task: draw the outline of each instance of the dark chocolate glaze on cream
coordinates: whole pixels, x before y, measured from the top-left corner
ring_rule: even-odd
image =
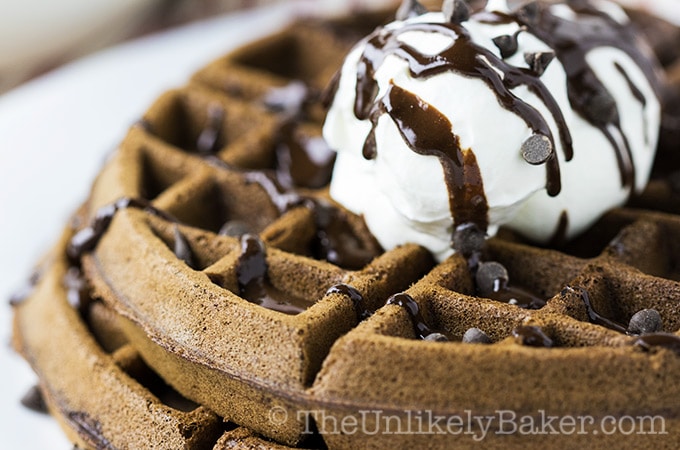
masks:
[[[578,21],[565,20],[552,14],[548,5],[536,2],[513,13],[507,17],[517,22],[551,47],[562,64],[567,76],[567,91],[570,103],[573,109],[607,138],[616,152],[622,186],[632,188],[635,182],[635,170],[632,159],[631,149],[626,134],[621,126],[619,115],[613,96],[591,68],[586,59],[588,52],[599,47],[613,47],[622,50],[636,63],[645,74],[652,87],[658,91],[659,83],[654,67],[647,52],[640,46],[640,41],[632,26],[622,25],[584,0],[574,0],[568,3],[578,15]],[[633,83],[629,83],[633,95],[640,100],[641,91]],[[630,81],[630,76],[624,75]]]
[[[397,126],[403,139],[411,150],[418,154],[436,156],[441,162],[449,195],[449,203],[454,221],[454,227],[467,223],[474,223],[484,231],[488,226],[488,205],[485,196],[481,174],[473,152],[461,148],[459,136],[453,133],[451,123],[441,112],[414,94],[394,84],[390,84],[386,93],[373,110],[370,116],[373,126],[364,148],[364,156],[369,159],[375,157],[376,150],[374,134],[379,116],[386,112]]]
[[[375,79],[376,72],[386,58],[393,55],[407,62],[412,78],[425,78],[446,72],[482,80],[496,95],[500,106],[520,117],[535,135],[548,140],[551,154],[543,163],[546,168],[546,192],[554,197],[561,192],[560,167],[556,153],[555,138],[548,121],[555,123],[565,161],[572,160],[574,153],[571,134],[563,114],[556,100],[541,80],[541,75],[551,59],[550,55],[524,55],[527,61],[543,62],[526,68],[511,65],[491,51],[473,42],[463,23],[409,23],[398,29],[379,28],[365,40],[365,49],[358,64],[354,114],[360,120],[371,120],[374,130],[380,115],[388,112],[411,149],[422,154],[437,154],[444,168],[454,223],[473,222],[485,231],[489,219],[481,212],[488,208],[484,195],[466,191],[480,187],[482,182],[466,185],[455,176],[465,170],[450,170],[461,163],[461,149],[449,124],[439,119],[427,103],[402,89],[391,86],[385,96],[378,98],[379,87]],[[631,189],[635,182],[635,171],[628,139],[622,128],[614,98],[586,61],[586,53],[595,48],[605,46],[618,48],[630,56],[644,72],[653,87],[658,88],[656,70],[631,27],[620,24],[585,1],[575,0],[568,3],[578,15],[578,21],[565,20],[553,14],[547,4],[531,2],[509,13],[479,11],[470,18],[489,24],[517,23],[524,30],[533,34],[550,46],[566,70],[568,98],[573,109],[607,138],[616,153],[622,186]],[[436,33],[451,37],[453,44],[436,55],[423,54],[400,40],[402,34],[413,31]],[[516,96],[511,90],[524,86],[541,101],[551,116],[547,119],[534,107]],[[377,153],[374,132],[370,132],[366,140],[363,157],[374,158]],[[645,107],[644,97],[620,65],[617,69],[623,73],[635,98]],[[507,58],[517,51],[504,45],[500,52]],[[465,202],[481,202],[485,204],[461,206]],[[462,163],[476,166],[472,157]],[[429,147],[423,152],[422,142],[427,142]],[[443,130],[444,137],[432,137]],[[499,38],[497,45],[508,40]],[[471,156],[475,149],[468,149]]]

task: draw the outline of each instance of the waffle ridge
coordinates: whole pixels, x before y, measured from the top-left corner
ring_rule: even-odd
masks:
[[[47,405],[75,443],[82,448],[284,448],[299,446],[338,448],[428,447],[433,448],[525,448],[527,444],[555,447],[671,448],[680,436],[680,385],[672,379],[680,370],[680,207],[670,174],[680,169],[680,158],[669,152],[671,164],[657,165],[651,185],[626,206],[608,212],[587,233],[571,242],[541,248],[506,230],[488,241],[482,260],[499,262],[508,269],[510,283],[545,301],[541,307],[526,308],[480,296],[466,259],[458,254],[437,265],[426,249],[410,244],[383,252],[362,221],[333,202],[326,191],[332,158],[324,160],[325,179],[304,182],[287,168],[305,166],[304,147],[319,142],[323,117],[322,94],[352,44],[386,17],[367,14],[356,21],[302,22],[235,51],[198,71],[185,86],[163,94],[130,131],[96,179],[89,197],[50,254],[41,263],[31,295],[15,304],[14,345],[36,370]],[[536,419],[539,415],[604,417],[664,417],[663,433],[603,435],[589,422],[581,434],[563,436],[547,433],[513,439],[495,423],[481,444],[470,434],[369,432],[389,425],[371,411],[397,418],[401,426],[423,425],[414,410],[444,417],[492,416],[501,410]],[[630,318],[642,309],[655,309],[664,321],[650,339],[626,331]],[[344,433],[325,428],[349,417],[366,421],[364,432]],[[482,330],[491,343],[460,342],[470,328]],[[433,342],[420,338],[425,329],[446,335],[451,342]],[[69,270],[82,282],[80,292],[66,281]]]

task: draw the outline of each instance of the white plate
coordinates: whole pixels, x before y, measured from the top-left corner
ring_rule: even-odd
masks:
[[[38,257],[54,242],[69,216],[86,196],[90,185],[105,157],[124,136],[127,130],[162,92],[185,83],[192,72],[232,48],[283,26],[299,13],[322,8],[316,2],[288,2],[282,5],[228,15],[149,37],[110,49],[59,69],[0,97],[0,368],[0,447],[4,449],[70,449],[71,445],[52,418],[24,409],[19,402],[21,397],[37,380],[28,365],[9,348],[11,311],[7,301],[10,294],[24,283]]]

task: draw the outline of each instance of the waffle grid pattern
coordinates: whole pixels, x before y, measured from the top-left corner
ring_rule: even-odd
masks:
[[[163,95],[131,130],[95,182],[90,197],[51,254],[41,263],[31,295],[16,305],[15,346],[35,368],[48,406],[77,445],[86,448],[277,448],[295,445],[374,448],[419,446],[446,447],[454,440],[459,448],[476,447],[470,436],[327,432],[328,420],[363,419],[361,411],[386,411],[413,425],[412,410],[431,411],[445,416],[494,414],[499,407],[532,417],[542,410],[558,415],[662,415],[669,433],[651,436],[612,435],[532,436],[532,443],[561,448],[579,447],[660,448],[678,440],[680,388],[674,377],[680,370],[677,341],[680,325],[680,210],[669,174],[679,168],[678,160],[657,170],[650,187],[627,207],[611,211],[580,239],[556,249],[538,248],[507,232],[489,241],[482,260],[500,262],[508,271],[510,283],[548,301],[543,308],[531,309],[480,297],[465,258],[455,255],[438,266],[421,247],[407,245],[382,254],[360,219],[335,206],[326,193],[327,179],[299,186],[287,166],[304,164],[293,150],[320,138],[321,94],[351,44],[382,19],[375,17],[329,25],[299,24],[224,57],[198,72],[187,86]],[[263,289],[273,298],[297,299],[299,314],[256,305],[243,283],[245,235],[261,245],[267,271]],[[121,199],[142,199],[142,206],[117,208],[77,262],[65,255],[74,238]],[[664,346],[626,332],[629,319],[642,309],[655,309],[663,320]],[[486,448],[524,448],[525,442],[495,433],[484,442]],[[360,260],[334,255],[331,236],[339,236]],[[453,342],[430,342],[417,338],[423,327],[443,333]],[[459,343],[470,328],[482,330],[492,343]],[[420,312],[388,302],[394,294],[406,294]],[[87,287],[81,292],[65,281],[72,270]],[[385,425],[376,418],[364,424],[368,431]],[[330,222],[346,227],[334,235]],[[281,412],[282,421],[272,419],[272,410]],[[310,422],[318,432],[309,436]]]

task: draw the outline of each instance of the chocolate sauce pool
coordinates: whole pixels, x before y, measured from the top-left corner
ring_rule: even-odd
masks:
[[[430,105],[410,92],[391,84],[383,98],[378,98],[379,87],[375,79],[375,73],[387,57],[393,55],[408,63],[410,73],[413,78],[425,78],[446,72],[482,80],[496,95],[500,106],[520,117],[533,132],[533,143],[538,142],[546,157],[529,163],[546,165],[546,192],[554,197],[561,192],[560,166],[555,151],[555,138],[546,118],[532,106],[513,94],[512,89],[524,86],[542,102],[556,125],[565,161],[572,160],[574,152],[570,130],[556,100],[541,80],[541,75],[554,56],[561,62],[566,73],[568,98],[574,111],[600,131],[611,144],[616,154],[622,187],[633,188],[635,181],[635,171],[628,139],[622,127],[614,98],[586,61],[587,52],[598,47],[612,47],[620,49],[632,58],[644,72],[653,87],[658,90],[655,70],[631,27],[622,25],[584,1],[576,0],[569,3],[579,17],[577,21],[566,20],[553,14],[548,6],[533,1],[509,14],[485,11],[473,14],[472,19],[489,24],[517,23],[520,27],[545,42],[555,53],[525,54],[529,68],[512,66],[503,60],[517,52],[517,32],[514,36],[500,35],[494,41],[504,58],[473,42],[469,33],[461,23],[412,23],[395,30],[380,28],[367,38],[365,48],[358,65],[354,114],[360,120],[371,120],[373,127],[364,145],[364,158],[371,159],[377,155],[374,131],[379,117],[385,113],[390,115],[410,149],[417,153],[437,156],[443,167],[454,224],[473,223],[485,231],[488,225],[488,208],[473,149],[462,149],[449,121]],[[424,54],[399,40],[402,35],[414,31],[450,36],[453,44],[436,55]],[[622,66],[615,67],[623,74],[634,97],[645,107],[644,98]]]
[[[237,268],[237,277],[239,288],[239,295],[243,298],[262,307],[291,315],[295,315],[305,311],[314,302],[280,291],[269,282],[268,273],[268,267],[266,259],[266,247],[258,236],[246,234],[241,239],[241,253],[239,257]]]

